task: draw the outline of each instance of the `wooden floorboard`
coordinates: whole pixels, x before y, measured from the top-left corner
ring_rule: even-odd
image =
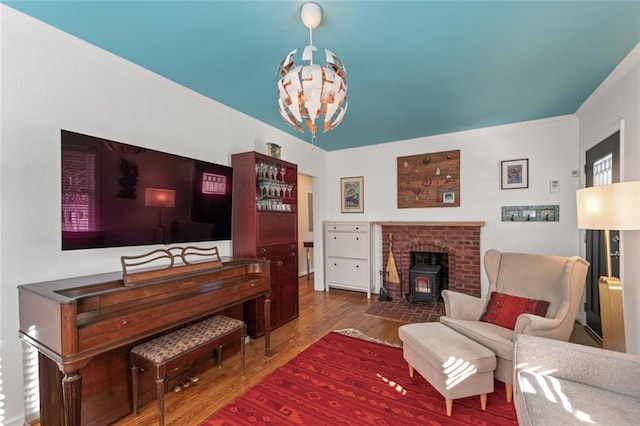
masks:
[[[199,375],[199,381],[178,393],[170,392],[165,395],[165,424],[180,425],[198,425],[231,401],[259,382],[267,375],[294,357],[300,352],[329,332],[338,329],[355,328],[372,337],[392,343],[400,343],[397,330],[403,323],[365,315],[364,312],[376,301],[377,295],[368,300],[364,293],[337,290],[333,288],[329,293],[313,291],[313,281],[308,281],[304,276],[299,281],[300,313],[299,318],[271,332],[271,345],[273,356],[268,358],[264,356],[264,338],[251,341],[246,347],[246,373],[244,377],[240,377],[239,354],[224,361],[224,368],[213,368]],[[115,425],[150,425],[157,424],[157,405],[153,402],[143,406],[137,416],[130,415],[118,421]]]

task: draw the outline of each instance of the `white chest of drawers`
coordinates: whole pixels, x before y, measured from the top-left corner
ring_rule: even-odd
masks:
[[[331,288],[337,288],[365,292],[370,299],[372,286],[371,263],[371,224],[366,222],[325,222],[324,227],[325,287],[327,291]]]

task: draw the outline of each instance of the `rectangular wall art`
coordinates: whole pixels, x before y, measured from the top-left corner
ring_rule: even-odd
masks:
[[[453,207],[459,207],[461,198],[460,191],[460,149],[442,152],[428,153],[397,158],[397,208]]]
[[[364,179],[361,175],[360,177],[351,177],[341,178],[341,213],[364,213]]]

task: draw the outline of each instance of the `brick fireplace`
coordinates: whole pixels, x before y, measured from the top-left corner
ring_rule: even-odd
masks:
[[[389,236],[393,233],[393,251],[395,262],[402,279],[402,300],[406,300],[403,295],[408,293],[410,276],[409,271],[412,266],[412,253],[418,252],[439,253],[446,253],[448,261],[448,276],[445,288],[479,297],[481,292],[480,280],[480,230],[485,222],[378,222],[382,229],[383,268],[386,268],[390,249]],[[389,294],[396,300],[401,300],[400,286],[392,283],[389,287]]]

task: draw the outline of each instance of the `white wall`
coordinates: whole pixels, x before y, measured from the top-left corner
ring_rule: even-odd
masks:
[[[578,178],[572,177],[571,172],[578,169],[577,140],[578,123],[573,115],[403,141],[386,144],[327,153],[326,193],[327,215],[329,220],[398,221],[483,221],[487,223],[481,230],[481,254],[490,248],[506,251],[518,251],[569,256],[578,254],[575,202],[575,191],[578,186]],[[398,209],[396,157],[455,149],[461,150],[461,207]],[[520,205],[560,205],[560,222],[501,222],[501,206]],[[364,176],[364,214],[340,214],[340,176]],[[529,189],[500,190],[501,160],[529,158]],[[560,193],[550,193],[550,180],[559,180]],[[484,295],[489,285],[482,270],[482,291]]]
[[[583,158],[586,151],[617,130],[621,130],[621,181],[640,181],[640,43],[627,56],[614,71],[581,107],[576,114],[579,119],[579,150]],[[640,231],[622,231],[621,236],[620,280],[623,287],[624,314],[625,320],[626,348],[627,353],[640,354],[640,308],[640,262]],[[580,186],[584,186],[583,179]]]
[[[18,332],[17,286],[32,282],[118,270],[120,256],[148,252],[150,247],[61,252],[60,203],[60,130],[64,129],[218,163],[229,165],[231,153],[254,150],[265,153],[267,141],[282,145],[283,159],[297,163],[301,173],[322,177],[325,151],[319,149],[311,150],[307,143],[193,92],[0,4],[1,70],[1,127],[0,131],[1,175],[1,224],[0,281],[2,388],[5,400],[0,400],[0,424],[21,424],[23,413],[22,352]],[[223,256],[231,253],[230,241],[216,242]]]

